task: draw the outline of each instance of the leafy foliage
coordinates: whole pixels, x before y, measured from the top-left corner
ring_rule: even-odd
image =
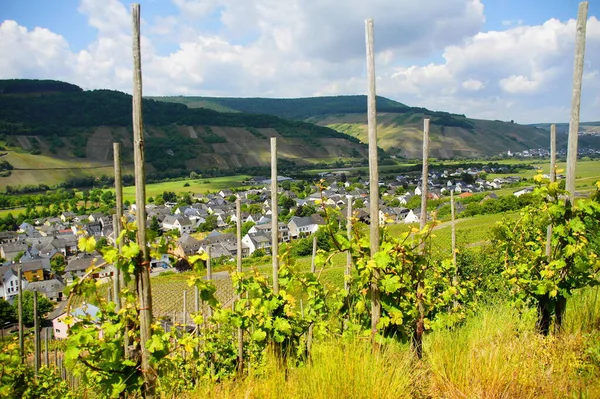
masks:
[[[512,285],[517,306],[534,302],[540,311],[538,326],[543,333],[548,333],[552,314],[556,316],[556,326],[560,328],[562,313],[566,301],[576,289],[600,284],[600,264],[597,253],[597,244],[600,239],[600,203],[593,200],[580,200],[575,206],[564,201],[565,192],[555,182],[537,189],[535,194],[539,201],[523,210],[520,219],[513,221],[503,220],[495,229],[495,242],[504,254],[505,267],[502,273]],[[552,231],[549,257],[546,252],[547,227],[552,225]]]

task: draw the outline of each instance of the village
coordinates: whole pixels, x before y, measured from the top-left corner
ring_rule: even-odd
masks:
[[[35,291],[52,301],[59,302],[65,299],[63,292],[65,287],[82,277],[91,265],[105,263],[99,253],[85,254],[78,249],[78,237],[93,236],[99,243],[114,244],[113,216],[97,212],[81,215],[65,211],[58,216],[33,220],[21,224],[18,231],[0,231],[0,257],[5,261],[0,268],[0,297],[12,303],[18,292],[18,267],[22,272],[22,286],[24,290]],[[270,181],[263,177],[255,177],[248,182],[253,188],[235,192],[227,189],[214,193],[192,195],[187,204],[157,200],[146,205],[147,223],[151,231],[158,226],[158,234],[170,232],[175,236],[175,253],[182,257],[207,252],[213,259],[230,260],[237,256],[236,238],[232,228],[237,223],[235,201],[239,196],[241,204],[241,222],[244,227],[242,242],[242,257],[269,255],[272,242],[271,225]],[[354,217],[369,224],[368,182],[358,179],[347,179],[344,170],[320,173],[321,187],[279,176],[279,221],[278,234],[280,242],[289,242],[316,233],[325,222],[321,214],[322,207],[336,208],[345,216],[349,199],[353,201]],[[507,173],[509,168],[478,168],[433,170],[429,172],[428,195],[432,201],[446,197],[452,192],[459,198],[500,189],[504,186],[519,185],[523,179],[517,175],[485,180],[486,173]],[[419,176],[400,175],[380,183],[380,206],[379,223],[418,223],[421,211],[420,205],[421,180]],[[164,255],[159,259],[151,259],[151,269],[154,274],[174,269],[168,256]],[[93,278],[108,280],[112,274],[112,265],[107,264],[94,273]],[[131,203],[125,210],[124,216],[129,223],[135,221],[136,205]],[[530,186],[514,191],[515,197],[531,191]],[[196,234],[199,230],[207,232],[200,239]],[[496,199],[497,195],[490,193],[485,199]],[[458,214],[464,208],[459,201],[457,207]],[[298,187],[307,189],[298,194]]]

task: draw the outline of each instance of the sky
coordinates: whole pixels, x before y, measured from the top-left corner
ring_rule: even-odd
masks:
[[[364,19],[374,18],[377,86],[378,94],[409,105],[463,114],[473,118],[511,120],[519,123],[568,122],[571,103],[575,32],[578,0],[213,0],[141,0],[143,94],[254,97],[299,97],[367,93]],[[25,78],[64,80],[86,89],[110,89],[132,92],[131,26],[130,3],[114,0],[0,0],[0,79]],[[581,121],[600,121],[600,0],[590,0],[588,13],[586,49],[581,111]]]

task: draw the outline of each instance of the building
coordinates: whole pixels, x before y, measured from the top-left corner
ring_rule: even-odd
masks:
[[[99,308],[93,305],[84,303],[83,305],[73,310],[70,315],[75,323],[82,320],[88,318],[95,324],[97,328],[100,328],[98,314],[101,310]],[[57,316],[51,319],[53,327],[54,337],[57,339],[67,339],[69,326],[63,321],[67,315],[64,311]],[[102,336],[102,332],[100,332],[100,336]]]

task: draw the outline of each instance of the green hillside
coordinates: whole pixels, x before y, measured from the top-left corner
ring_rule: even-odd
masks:
[[[462,115],[413,107],[382,97],[377,97],[378,119],[378,145],[393,155],[409,158],[421,157],[423,117],[431,118],[431,150],[432,156],[443,158],[489,156],[508,151],[514,152],[534,148],[544,148],[549,146],[548,132],[540,128],[507,122],[472,119]],[[214,109],[221,107],[229,110],[260,114],[269,114],[289,119],[300,120],[331,128],[366,142],[367,136],[366,105],[366,95],[323,97],[291,99],[188,97],[155,97],[156,100],[181,103],[191,107],[206,107]],[[566,140],[562,135],[559,139],[559,145],[565,145]]]
[[[112,142],[122,142],[125,162],[132,162],[131,96],[120,92],[105,90],[84,91],[75,86],[61,82],[47,81],[11,80],[0,82],[0,145],[4,148],[0,156],[14,167],[10,176],[0,177],[0,185],[54,183],[62,178],[84,175],[110,173],[110,168],[99,169],[112,163]],[[189,108],[182,104],[168,103],[145,99],[143,105],[145,148],[149,174],[157,178],[188,174],[192,171],[208,174],[226,170],[236,171],[269,165],[270,137],[278,137],[278,153],[285,165],[308,165],[320,162],[332,162],[341,159],[363,159],[366,155],[366,147],[357,139],[328,128],[301,121],[288,121],[275,116],[240,113],[224,113],[202,108]]]

